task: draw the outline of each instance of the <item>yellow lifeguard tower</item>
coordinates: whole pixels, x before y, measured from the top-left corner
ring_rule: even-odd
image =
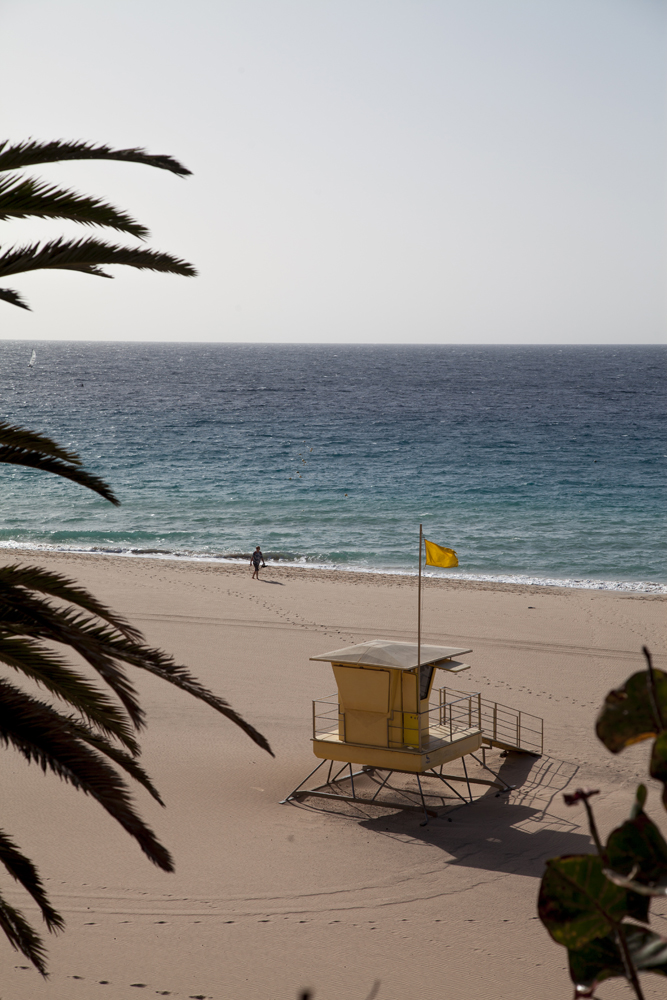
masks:
[[[472,802],[471,783],[497,787],[498,794],[511,789],[493,770],[494,780],[469,777],[465,757],[470,755],[489,772],[485,759],[475,757],[475,751],[491,746],[539,755],[542,751],[542,719],[482,700],[481,696],[434,685],[438,669],[452,676],[470,668],[458,658],[473,650],[376,639],[311,657],[313,661],[331,662],[337,686],[337,695],[313,702],[313,750],[320,763],[283,802],[296,801],[310,796],[368,803],[405,809],[423,809],[426,823],[435,812],[427,807],[420,777],[425,776],[439,778],[460,800]],[[378,797],[395,771],[416,776],[422,806],[410,802],[409,797],[389,802]],[[369,776],[378,787],[372,797],[357,794],[354,778],[362,775]],[[303,788],[308,780],[329,761],[329,773],[326,784],[309,789]],[[461,759],[464,775],[443,774],[443,765]],[[451,785],[451,781],[467,783],[468,800]],[[335,762],[344,764],[332,781],[332,774]],[[349,779],[351,795],[339,783]],[[386,772],[381,784],[376,772]],[[361,770],[353,772],[352,764],[361,765]],[[349,768],[349,774],[340,780],[340,775]]]

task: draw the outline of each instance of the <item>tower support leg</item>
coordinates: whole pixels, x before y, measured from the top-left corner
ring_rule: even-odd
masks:
[[[490,768],[482,761],[477,758],[473,752],[469,755],[471,756],[497,779],[504,786],[501,790],[501,792],[508,792],[517,786],[507,784],[501,776]]]
[[[326,762],[326,760],[322,760],[298,786],[283,800],[280,800],[279,804],[285,804],[289,802],[292,798],[302,787]]]
[[[463,766],[468,790],[469,800],[472,805],[473,800],[467,769],[465,759],[465,755],[461,758]]]
[[[416,774],[420,795],[424,812],[424,820],[420,824],[420,826],[424,826],[428,824],[429,818],[429,813],[428,813],[421,784],[420,775]]]

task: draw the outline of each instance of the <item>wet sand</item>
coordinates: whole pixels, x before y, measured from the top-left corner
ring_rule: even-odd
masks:
[[[268,567],[252,582],[250,566],[30,552],[15,557],[69,574],[131,619],[153,644],[169,650],[266,734],[277,756],[273,760],[213,711],[146,675],[136,678],[148,716],[143,761],[168,805],[164,811],[138,789],[139,809],[177,859],[174,876],[158,871],[95,803],[5,751],[2,825],[37,863],[55,904],[68,920],[65,934],[48,940],[51,977],[46,983],[0,938],[3,968],[0,995],[7,1000],[126,1000],[143,996],[292,1000],[309,987],[317,1000],[364,1000],[379,979],[378,1000],[411,996],[558,1000],[571,995],[565,951],[552,943],[536,918],[535,904],[544,858],[591,848],[581,809],[564,807],[561,792],[582,785],[601,788],[597,815],[604,834],[626,816],[637,781],[645,779],[648,743],[613,757],[595,740],[594,719],[606,691],[643,665],[642,643],[656,651],[656,664],[667,669],[665,633],[667,597],[531,586],[429,580],[424,597],[424,640],[473,649],[470,671],[456,677],[456,686],[545,718],[545,754],[539,759],[490,751],[486,759],[516,789],[506,797],[480,790],[478,801],[420,827],[418,814],[317,801],[278,804],[316,765],[311,746],[311,701],[336,690],[329,665],[309,662],[309,656],[370,638],[415,639],[417,599],[415,578]],[[36,920],[35,907],[4,877],[2,894]],[[648,811],[667,829],[656,785],[651,783]],[[662,995],[664,980],[644,977],[647,998]],[[621,982],[601,986],[602,999],[628,995]],[[667,935],[667,905],[658,903],[654,927]]]

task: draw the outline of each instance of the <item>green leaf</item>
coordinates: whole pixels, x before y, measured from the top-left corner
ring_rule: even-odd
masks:
[[[604,862],[598,855],[571,855],[547,860],[547,869],[542,880],[538,902],[538,913],[542,922],[553,939],[568,948],[580,949],[596,938],[603,937],[627,915],[639,920],[646,920],[648,913],[648,900],[613,884],[604,874]]]
[[[663,783],[662,801],[667,810],[667,730],[658,736],[653,745],[650,764],[650,776]]]
[[[616,884],[645,895],[667,895],[667,845],[658,828],[642,810],[634,817],[612,831],[607,842],[606,853],[610,871],[606,871],[607,876]]]
[[[625,968],[614,932],[602,938],[595,939],[582,949],[570,949],[568,953],[570,976],[577,989],[577,996],[591,996],[598,985],[606,979],[625,976]],[[647,929],[625,924],[623,926],[629,951],[637,971],[650,972],[667,976],[667,941]]]
[[[646,787],[643,783],[637,786],[636,797],[631,816],[633,820],[643,810],[647,799],[648,792]]]
[[[622,957],[616,941],[615,933],[611,932],[604,937],[594,939],[581,949],[568,949],[569,975],[577,990],[576,996],[591,996],[599,984],[608,978],[625,976],[625,969]]]
[[[656,719],[649,686],[650,678],[648,671],[642,671],[630,676],[623,686],[608,693],[596,724],[596,735],[612,753],[617,753],[626,747],[658,735],[661,730],[660,720]],[[659,670],[654,670],[657,700],[658,707],[663,717],[667,719],[667,674]]]

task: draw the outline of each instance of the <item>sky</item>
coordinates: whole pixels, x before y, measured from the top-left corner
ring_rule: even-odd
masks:
[[[114,282],[68,272],[37,272],[3,281],[28,297],[33,313],[0,302],[2,339],[325,343],[654,344],[666,342],[666,127],[667,3],[663,0],[188,0],[0,0],[2,117],[6,139],[81,139],[175,155],[194,172],[187,180],[137,164],[71,163],[34,168],[31,173],[107,199],[129,211],[151,230],[150,246],[190,260],[200,272],[195,279],[115,268]],[[91,232],[63,222],[23,220],[3,223],[2,246]]]

